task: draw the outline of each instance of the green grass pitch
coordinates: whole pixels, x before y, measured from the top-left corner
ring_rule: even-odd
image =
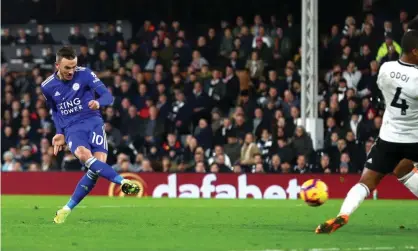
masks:
[[[126,198],[88,197],[73,212],[64,224],[58,225],[52,223],[55,211],[68,200],[68,196],[2,196],[1,215],[2,251],[91,251],[135,250],[156,251],[217,251],[314,250],[322,251],[357,250],[418,250],[418,201],[366,201],[351,218],[350,223],[332,235],[315,235],[314,230],[317,225],[336,214],[341,204],[341,200],[330,200],[325,205],[315,208],[309,207],[300,201],[282,200],[214,200]]]

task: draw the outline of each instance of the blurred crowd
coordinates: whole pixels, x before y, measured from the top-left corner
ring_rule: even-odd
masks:
[[[382,96],[375,83],[379,66],[386,61],[397,60],[401,52],[399,44],[408,20],[408,12],[400,11],[398,20],[381,20],[368,12],[361,19],[348,16],[341,25],[331,25],[327,34],[321,34],[319,53],[319,117],[324,120],[324,147],[314,151],[311,136],[297,122],[300,115],[301,94],[300,71],[301,64],[300,29],[294,22],[292,15],[288,15],[287,22],[279,24],[274,17],[255,16],[251,23],[238,16],[234,25],[223,21],[220,27],[211,28],[192,38],[179,22],[175,21],[170,24],[145,22],[133,38],[126,38],[110,23],[106,28],[96,24],[94,39],[86,39],[77,25],[67,41],[81,46],[78,58],[79,65],[92,68],[115,97],[114,105],[102,108],[109,149],[109,163],[118,171],[143,172],[185,172],[320,173],[357,173],[361,171],[368,151],[378,135],[384,110]],[[84,169],[78,160],[67,150],[54,157],[51,140],[55,133],[53,124],[39,86],[52,72],[36,67],[28,72],[11,72],[7,66],[7,59],[2,59],[2,171],[75,171]],[[53,33],[45,33],[43,25],[39,25],[37,34],[29,36],[22,30],[17,31],[3,30],[2,45],[27,44],[22,56],[23,62],[33,62],[30,44],[54,44]],[[54,52],[49,47],[44,61],[52,65],[55,60]]]

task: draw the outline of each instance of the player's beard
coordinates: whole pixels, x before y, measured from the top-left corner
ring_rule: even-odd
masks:
[[[65,77],[66,80],[72,80],[73,76],[73,74],[66,74]]]
[[[66,74],[62,73],[59,71],[58,70],[58,74],[60,78],[60,79],[65,81],[72,80],[73,76],[73,74],[68,73]]]

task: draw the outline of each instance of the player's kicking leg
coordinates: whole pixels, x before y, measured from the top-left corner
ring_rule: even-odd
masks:
[[[112,167],[106,164],[107,154],[100,152],[96,152],[93,157],[90,150],[82,146],[78,146],[74,152],[77,158],[89,169],[79,182],[70,200],[62,209],[58,210],[54,219],[54,223],[64,223],[73,208],[92,190],[95,185],[97,181],[98,176],[102,176],[112,182],[118,184],[122,186],[122,191],[126,194],[137,194],[139,191],[139,186],[128,179],[124,179],[121,175],[114,171]]]
[[[317,234],[326,233],[331,233],[335,231],[348,223],[349,217],[360,205],[369,195],[371,190],[372,191],[375,189],[385,175],[367,168],[364,168],[362,175],[358,183],[351,188],[346,197],[343,203],[339,213],[336,218],[331,219],[318,226],[315,231]]]
[[[394,170],[394,173],[400,182],[404,184],[417,198],[418,196],[418,170],[415,165],[414,167],[414,162],[408,159],[403,159]]]
[[[77,185],[76,188],[67,204],[62,208],[56,212],[56,216],[54,218],[54,223],[63,223],[68,216],[71,212],[89,193],[95,186],[98,179],[98,175],[94,172],[89,169],[80,180]],[[97,159],[103,162],[107,162],[107,154],[99,152],[94,153],[94,155]]]
[[[357,184],[349,191],[337,217],[329,220],[317,227],[316,233],[331,233],[348,223],[349,216],[354,212],[363,201],[377,186],[385,175],[375,171],[365,168],[362,176],[358,184]],[[403,159],[397,165],[393,172],[401,183],[403,183],[414,195],[418,197],[418,172],[412,161],[407,159]]]
[[[402,158],[399,158],[397,154],[390,154],[396,151],[396,146],[388,142],[385,142],[378,139],[369,152],[362,175],[358,183],[351,188],[346,197],[336,218],[331,219],[319,225],[315,231],[317,234],[326,233],[331,233],[343,226],[347,224],[350,216],[370,194],[370,191],[374,190],[386,174],[393,172],[394,168],[399,164]]]
[[[94,171],[88,170],[86,174],[81,178],[76,187],[70,199],[67,204],[56,212],[56,216],[54,218],[54,223],[64,223],[66,219],[71,212],[89,193],[94,187],[96,184],[98,177],[98,175],[93,172]]]

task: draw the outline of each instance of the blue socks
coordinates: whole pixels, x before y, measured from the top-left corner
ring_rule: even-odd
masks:
[[[121,185],[122,181],[124,178],[115,171],[112,167],[105,163],[98,160],[94,157],[92,157],[86,161],[85,166],[98,175],[105,178],[110,181],[117,184]]]
[[[71,210],[80,203],[80,202],[94,187],[97,181],[98,177],[99,176],[90,170],[87,171],[87,172],[81,179],[77,185],[75,190],[69,201],[66,205]]]
[[[64,208],[71,209],[71,210],[80,203],[83,198],[93,189],[96,183],[99,176],[103,177],[112,182],[121,185],[122,181],[124,178],[120,175],[110,166],[105,163],[98,160],[94,157],[92,157],[86,161],[85,166],[89,169],[85,175],[81,179],[77,185],[75,190],[69,201]]]

